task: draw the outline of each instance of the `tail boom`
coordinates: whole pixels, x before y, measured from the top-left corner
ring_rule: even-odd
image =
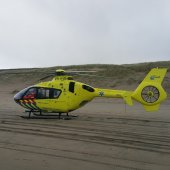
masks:
[[[133,91],[116,90],[106,89],[99,89],[97,88],[95,89],[96,95],[95,97],[100,97],[115,98],[123,98],[126,103],[131,106],[133,105],[132,99],[131,97],[133,93]]]
[[[95,97],[100,97],[119,98],[123,98],[126,103],[131,106],[133,105],[133,103],[132,99],[137,101],[141,103],[144,107],[146,111],[155,111],[159,109],[160,103],[166,99],[167,97],[167,95],[161,84],[166,74],[167,70],[166,68],[153,68],[147,75],[135,91],[114,90],[106,89],[102,89],[96,88],[95,91]]]

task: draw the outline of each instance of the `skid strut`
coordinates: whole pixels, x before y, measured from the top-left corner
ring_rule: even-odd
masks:
[[[34,111],[36,110],[25,110],[26,113],[30,113],[28,114],[28,118],[31,118],[31,113],[35,114],[33,113],[37,112],[39,113],[39,117],[40,116],[42,115],[42,111],[40,110]]]

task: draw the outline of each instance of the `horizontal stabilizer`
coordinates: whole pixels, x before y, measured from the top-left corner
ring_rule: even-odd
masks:
[[[130,95],[123,95],[123,98],[127,105],[128,104],[130,106],[134,105],[133,104],[132,97],[131,98],[131,93],[128,94]]]

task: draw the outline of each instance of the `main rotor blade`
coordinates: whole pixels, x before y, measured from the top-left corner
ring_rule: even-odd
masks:
[[[28,74],[39,73],[48,74],[52,74],[56,73],[55,69],[54,71],[49,70],[51,71],[47,71],[35,70],[30,70],[32,69],[28,70],[20,70],[12,69],[14,70],[8,69],[6,70],[0,70],[0,74],[15,74],[13,75],[20,74]],[[74,70],[73,71],[69,70],[71,71],[67,70],[69,71],[65,71],[63,72],[67,74],[72,73],[94,73],[98,71],[85,71],[79,70],[81,71],[76,70],[78,71]]]
[[[80,76],[87,76],[92,77],[105,78],[110,78],[111,79],[112,78],[113,80],[113,77],[100,76],[96,75],[84,74],[77,74],[79,73],[73,75],[77,76],[75,75]]]
[[[98,71],[83,71],[75,70],[71,71],[67,70],[69,71],[65,71],[65,73],[96,73]]]
[[[46,76],[38,80],[41,81],[50,77],[53,77],[55,75],[53,74]]]

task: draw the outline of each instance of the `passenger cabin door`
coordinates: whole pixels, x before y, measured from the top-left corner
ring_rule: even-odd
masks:
[[[43,110],[53,111],[57,111],[57,108],[61,109],[60,108],[56,103],[59,99],[60,94],[61,96],[61,90],[52,88],[45,88],[41,87],[43,88],[39,87],[41,88],[37,88],[37,102],[43,106],[40,106],[44,109]]]
[[[76,101],[76,94],[77,96],[76,89],[76,83],[74,82],[69,82],[68,87],[68,105],[69,111],[71,111],[75,109]]]

